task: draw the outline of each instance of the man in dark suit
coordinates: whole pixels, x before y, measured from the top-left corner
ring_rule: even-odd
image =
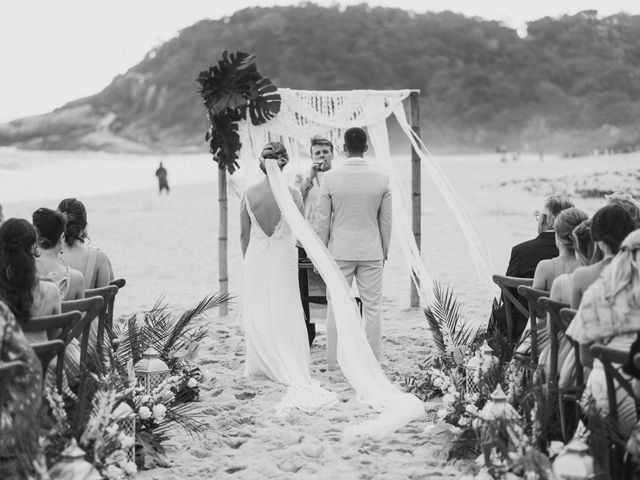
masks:
[[[547,197],[543,210],[536,212],[535,216],[538,226],[538,236],[532,239],[516,245],[512,248],[510,260],[507,268],[506,275],[511,277],[528,278],[533,278],[537,264],[542,260],[557,257],[559,253],[555,243],[555,233],[553,229],[554,220],[562,210],[573,207],[573,203],[566,197],[558,194]],[[528,320],[517,309],[513,309],[514,329],[517,338],[524,329]],[[526,305],[526,299],[520,296],[514,291],[524,305]]]

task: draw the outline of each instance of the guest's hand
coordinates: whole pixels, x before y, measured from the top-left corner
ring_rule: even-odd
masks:
[[[315,160],[312,165],[312,169],[314,172],[315,175],[318,171],[324,171],[325,165],[325,163],[323,159],[319,159],[321,160]]]

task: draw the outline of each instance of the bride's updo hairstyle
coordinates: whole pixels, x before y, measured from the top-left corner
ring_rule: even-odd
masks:
[[[58,243],[65,229],[65,219],[62,213],[56,211],[48,208],[40,208],[32,214],[32,221],[38,235],[38,244],[41,248],[46,250],[55,247]]]
[[[63,213],[66,218],[66,227],[64,232],[65,236],[65,243],[71,247],[77,239],[84,244],[84,240],[88,237],[86,233],[87,221],[87,215],[85,207],[82,202],[74,198],[68,198],[63,200],[62,200],[58,206],[58,211]]]
[[[0,226],[0,295],[12,312],[20,324],[24,324],[31,317],[31,309],[34,298],[33,290],[38,281],[36,270],[34,252],[37,240],[36,229],[25,219],[10,218]]]
[[[575,251],[574,239],[572,233],[574,229],[584,221],[588,219],[588,215],[584,212],[574,207],[571,207],[560,212],[559,215],[555,218],[553,226],[556,236],[560,242],[567,246],[571,251]]]
[[[275,159],[282,170],[289,160],[287,151],[283,144],[279,142],[270,142],[265,145],[262,151],[260,158],[260,168],[262,172],[266,174],[266,170],[264,160],[269,159]]]

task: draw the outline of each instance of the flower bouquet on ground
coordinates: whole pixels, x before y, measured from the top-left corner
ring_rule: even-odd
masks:
[[[172,428],[179,426],[192,435],[202,434],[204,425],[198,419],[193,402],[199,399],[200,369],[195,361],[201,342],[207,334],[207,326],[198,322],[206,311],[228,301],[230,297],[226,295],[209,295],[194,307],[180,314],[174,313],[160,300],[148,311],[132,316],[118,332],[117,349],[114,356],[116,368],[123,383],[129,386],[128,400],[136,414],[136,462],[139,468],[168,467],[163,444],[168,438]]]

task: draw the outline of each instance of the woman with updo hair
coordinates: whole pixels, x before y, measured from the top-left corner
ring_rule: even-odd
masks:
[[[629,213],[619,205],[608,205],[599,209],[594,215],[591,221],[591,237],[602,254],[602,259],[588,266],[577,268],[574,274],[571,296],[571,308],[577,309],[584,293],[589,286],[594,283],[604,269],[618,252],[620,245],[627,235],[635,229],[635,222]]]
[[[576,258],[574,240],[572,232],[579,224],[588,219],[588,215],[584,212],[576,208],[572,207],[564,210],[558,215],[554,221],[553,227],[555,232],[555,242],[559,252],[557,257],[540,261],[537,266],[535,271],[533,283],[533,288],[541,290],[549,291],[555,279],[562,274],[571,273],[579,266]]]
[[[84,298],[84,279],[82,273],[61,263],[62,238],[65,227],[65,219],[61,213],[47,208],[40,208],[33,213],[32,221],[38,235],[38,246],[41,254],[36,260],[36,268],[40,278],[52,280],[57,286],[63,300],[72,300]]]
[[[107,286],[114,277],[111,264],[106,254],[97,248],[90,247],[84,242],[88,239],[87,230],[87,215],[86,210],[82,202],[74,198],[68,198],[61,201],[57,209],[66,216],[66,227],[64,237],[62,260],[64,264],[83,273],[85,290]]]
[[[27,220],[12,218],[0,225],[0,296],[10,309],[21,326],[28,322],[31,317],[35,317],[60,313],[61,305],[61,298],[56,284],[50,281],[38,279],[35,256],[37,245],[37,234],[35,229]],[[30,332],[25,335],[31,343],[40,342],[48,340],[46,332]]]

